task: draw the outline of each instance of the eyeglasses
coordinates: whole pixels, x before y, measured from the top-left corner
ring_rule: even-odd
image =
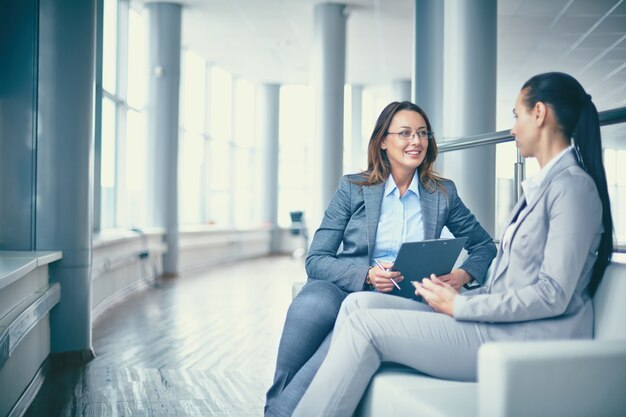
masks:
[[[434,134],[432,131],[424,130],[415,131],[411,129],[406,129],[399,132],[387,132],[387,134],[393,134],[398,135],[400,139],[405,140],[411,140],[415,137],[418,137],[420,139],[432,139]]]

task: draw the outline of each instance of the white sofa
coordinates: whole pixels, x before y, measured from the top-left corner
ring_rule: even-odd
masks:
[[[602,282],[594,298],[595,318],[595,340],[501,343],[487,343],[479,349],[477,384],[441,380],[424,375],[404,367],[386,365],[374,376],[357,413],[361,417],[389,417],[412,416],[448,417],[459,416],[467,417],[566,416],[626,416],[626,263],[613,262],[607,269]]]
[[[611,262],[594,298],[595,318],[595,340],[526,342],[510,343],[488,343],[479,348],[478,383],[467,383],[437,379],[398,365],[385,364],[373,378],[356,414],[360,417],[507,417],[528,416],[539,417],[626,416],[626,262]],[[303,283],[293,285],[293,297],[299,292]]]

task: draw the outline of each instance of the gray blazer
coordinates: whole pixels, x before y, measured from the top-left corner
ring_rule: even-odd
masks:
[[[500,247],[490,276],[483,287],[456,297],[454,305],[454,317],[459,320],[474,320],[493,324],[477,324],[485,340],[514,339],[538,339],[591,338],[593,328],[593,307],[586,288],[590,280],[602,232],[602,206],[595,184],[591,178],[578,164],[573,152],[568,152],[552,168],[543,182],[535,200],[527,204],[525,198],[520,199],[514,208],[507,226],[518,217],[510,242],[506,250]]]
[[[364,178],[359,174],[343,176],[335,193],[325,212],[323,220],[312,241],[306,261],[306,271],[310,280],[326,280],[334,283],[343,290],[350,292],[362,290],[374,248],[384,190],[384,183],[372,186],[363,186],[353,183]],[[446,191],[439,190],[429,191],[419,182],[419,191],[424,230],[424,239],[434,239],[440,237],[442,229],[445,225],[456,237],[468,237],[465,247],[469,255],[461,267],[480,283],[484,281],[487,270],[496,252],[492,239],[462,202],[452,181],[443,180],[442,184]]]

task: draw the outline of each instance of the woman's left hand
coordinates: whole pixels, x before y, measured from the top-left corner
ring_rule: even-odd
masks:
[[[458,292],[460,291],[463,285],[471,281],[472,277],[468,273],[462,269],[455,269],[448,274],[439,276],[440,280],[449,284]]]
[[[421,283],[414,281],[412,283],[416,289],[415,294],[423,297],[423,298],[435,311],[443,313],[453,317],[454,298],[458,295],[458,291],[449,284],[436,277],[433,273],[429,278],[424,278]]]

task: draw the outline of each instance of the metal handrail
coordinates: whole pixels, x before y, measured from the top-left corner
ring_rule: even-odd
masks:
[[[510,130],[504,130],[496,132],[460,138],[438,143],[438,152],[446,152],[493,144],[504,143],[514,140],[514,136],[510,135]],[[626,122],[626,107],[620,107],[599,112],[600,126],[606,126]]]

